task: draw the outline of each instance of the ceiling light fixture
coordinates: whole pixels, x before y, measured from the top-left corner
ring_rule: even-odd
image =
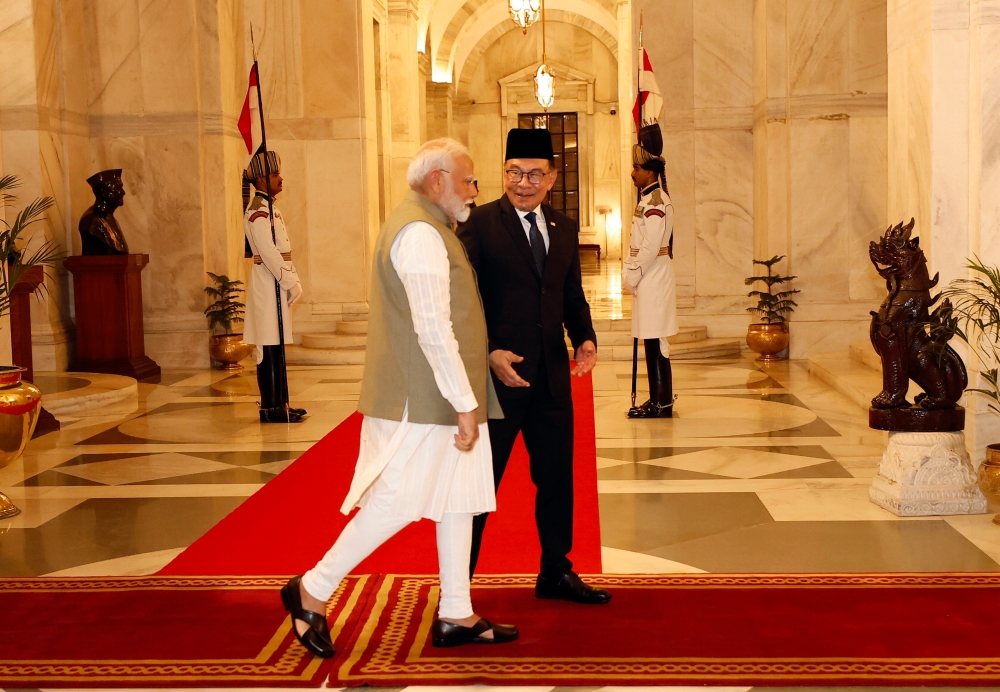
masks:
[[[535,98],[545,112],[554,105],[555,97],[555,80],[547,65],[546,45],[544,0],[541,0],[542,50],[542,62],[535,74],[534,80],[535,88]]]
[[[526,34],[528,28],[536,22],[540,16],[540,0],[508,0],[508,7],[511,18],[523,31]]]

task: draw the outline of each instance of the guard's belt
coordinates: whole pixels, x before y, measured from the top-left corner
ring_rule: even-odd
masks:
[[[256,265],[264,264],[262,258],[258,255],[253,255],[253,263]],[[281,253],[283,260],[287,261],[291,261],[292,257],[291,251],[286,253]]]
[[[658,256],[669,256],[670,252],[670,247],[661,247],[658,252]],[[639,248],[630,248],[630,257],[636,257],[639,253]]]

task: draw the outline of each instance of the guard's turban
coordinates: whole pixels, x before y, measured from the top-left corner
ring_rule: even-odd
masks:
[[[268,173],[272,174],[280,172],[280,158],[276,152],[272,151],[259,152],[253,156],[244,172],[244,178],[251,181],[258,178],[262,178],[266,177]]]
[[[641,128],[638,134],[639,143],[633,146],[633,164],[651,170],[662,172],[665,161],[662,156],[663,146],[662,134],[658,123],[654,122]]]

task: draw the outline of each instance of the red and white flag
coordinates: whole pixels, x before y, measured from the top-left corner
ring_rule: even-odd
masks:
[[[249,82],[248,89],[238,123],[238,127],[246,146],[248,154],[246,163],[248,164],[251,157],[258,151],[262,143],[260,114],[258,108],[258,74],[256,62],[249,73]]]
[[[637,129],[641,128],[640,115],[640,104],[641,106],[641,120],[658,119],[663,105],[663,101],[659,87],[655,78],[649,58],[644,48],[640,48],[638,63],[640,67],[638,83],[639,87],[639,93],[633,109],[633,116]]]

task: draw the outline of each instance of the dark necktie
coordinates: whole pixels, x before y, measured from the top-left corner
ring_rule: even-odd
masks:
[[[537,215],[533,212],[528,212],[525,217],[529,222],[530,226],[529,233],[529,242],[540,277],[543,273],[546,256],[546,250],[544,240],[536,223]]]

